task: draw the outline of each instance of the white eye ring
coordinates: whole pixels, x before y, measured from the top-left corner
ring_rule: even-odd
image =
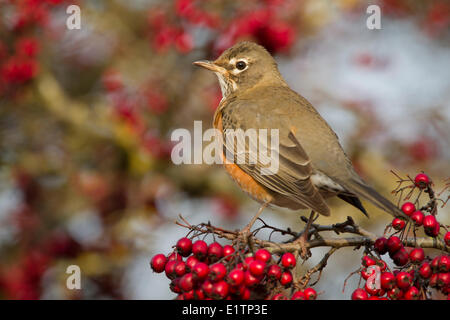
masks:
[[[232,58],[230,61],[230,63],[234,68],[232,72],[235,75],[247,69],[249,65],[247,60],[242,58],[238,60],[236,58]],[[242,65],[244,66],[241,70],[238,65]]]

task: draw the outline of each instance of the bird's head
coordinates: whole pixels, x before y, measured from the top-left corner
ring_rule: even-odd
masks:
[[[272,84],[285,84],[284,80],[282,79],[275,61],[268,51],[264,47],[252,42],[245,41],[237,44],[223,52],[221,56],[214,61],[203,60],[194,62],[194,64],[205,68],[214,72],[218,77],[223,97],[225,97],[234,92],[247,90],[252,88],[257,85]]]

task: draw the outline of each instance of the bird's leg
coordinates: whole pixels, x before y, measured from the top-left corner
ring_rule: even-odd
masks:
[[[256,214],[251,220],[239,233],[242,238],[243,238],[244,242],[247,242],[247,239],[250,234],[251,228],[259,217],[265,208],[268,206],[269,202],[264,202]]]
[[[315,212],[311,210],[310,216],[304,230],[303,231],[300,237],[295,240],[294,243],[299,244],[301,249],[300,252],[302,259],[306,259],[310,255],[309,251],[307,247],[307,243],[309,239],[309,230],[312,224],[315,219]]]
[[[246,227],[241,230],[241,233],[248,234],[250,233],[251,228],[256,221],[259,217],[263,211],[268,205],[270,203],[266,202],[259,208],[259,210],[258,211],[247,225]]]

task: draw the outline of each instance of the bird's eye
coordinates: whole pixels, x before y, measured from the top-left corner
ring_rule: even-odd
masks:
[[[247,64],[243,61],[238,61],[236,64],[236,68],[239,70],[244,70],[247,66]]]

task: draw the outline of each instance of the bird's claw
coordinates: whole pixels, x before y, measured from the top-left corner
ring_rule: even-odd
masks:
[[[302,235],[295,241],[300,247],[299,253],[301,258],[304,260],[306,260],[311,257],[311,253],[309,249],[307,244],[307,240],[305,236],[303,235]]]
[[[249,227],[248,226],[239,231],[235,240],[237,245],[244,244],[244,247],[248,242],[249,238],[251,235],[251,231]]]

